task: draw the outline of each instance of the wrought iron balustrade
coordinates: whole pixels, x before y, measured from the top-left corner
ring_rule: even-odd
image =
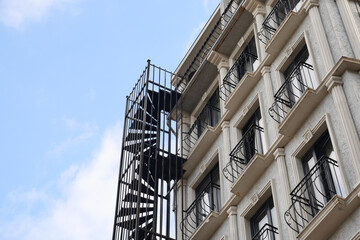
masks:
[[[270,13],[268,14],[263,23],[259,33],[258,34],[260,41],[262,41],[265,45],[270,40],[283,21],[291,10],[295,10],[296,12],[300,0],[279,0],[274,6]]]
[[[243,4],[244,0],[231,0],[212,29],[202,45],[201,45],[200,49],[196,54],[188,67],[185,72],[184,75],[177,85],[177,89],[185,89],[187,83],[191,81],[191,79],[195,73],[203,63],[211,51],[214,45],[234,15],[237,11]]]
[[[293,190],[290,195],[291,196],[292,204],[288,210],[284,214],[285,219],[289,227],[298,233],[307,225],[320,210],[324,208],[328,201],[336,194],[343,196],[344,192],[344,188],[341,180],[337,162],[330,158],[324,156],[316,163]]]
[[[201,194],[199,194],[195,200],[184,213],[184,217],[180,224],[181,229],[183,233],[184,237],[189,238],[198,227],[212,211],[219,211],[221,202],[220,197],[220,186],[216,184],[212,183],[207,186]]]
[[[261,138],[261,134],[265,131],[262,127],[256,125],[252,125],[246,132],[242,138],[239,142],[230,153],[230,161],[223,170],[225,178],[231,182],[234,182],[240,175],[256,153],[263,153]]]
[[[253,237],[252,240],[274,240],[276,239],[275,234],[278,234],[278,228],[275,227],[269,224],[265,224]]]
[[[208,126],[212,126],[212,127],[216,125],[220,118],[220,109],[214,106],[212,106],[206,105],[195,121],[192,125],[189,130],[185,135],[183,139],[183,153],[186,157]]]
[[[256,62],[258,58],[254,55],[248,52],[243,52],[238,58],[226,75],[223,80],[223,83],[220,90],[221,92],[220,96],[223,101],[226,101],[242,78],[246,73],[247,72],[252,72],[254,69],[253,65]]]
[[[306,90],[308,88],[314,88],[314,83],[315,77],[313,67],[309,64],[302,62],[300,62],[294,69],[274,96],[275,100],[274,104],[269,109],[269,113],[272,118],[276,121],[280,123]]]

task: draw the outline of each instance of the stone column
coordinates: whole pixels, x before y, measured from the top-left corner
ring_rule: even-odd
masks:
[[[279,180],[281,183],[279,187],[280,191],[280,200],[282,204],[279,204],[279,207],[285,207],[285,212],[291,205],[290,189],[290,185],[288,175],[287,166],[286,168],[285,155],[284,148],[277,148],[274,153],[275,159],[277,163]],[[290,228],[286,227],[286,228],[290,237],[290,239],[296,239],[295,232]],[[279,223],[279,230],[280,230],[283,223]],[[279,218],[282,220],[283,222],[283,218]],[[283,209],[279,211],[283,211],[284,209]]]
[[[345,27],[346,32],[349,38],[350,43],[352,47],[354,54],[356,58],[360,58],[360,35],[359,30],[357,27],[355,19],[348,2],[347,0],[336,0],[337,5],[342,19]]]
[[[262,75],[264,80],[266,100],[267,104],[265,105],[267,106],[266,113],[269,107],[270,108],[275,101],[273,87],[271,79],[271,73],[270,68],[269,66],[265,66],[261,69],[261,73]],[[268,140],[269,146],[271,146],[273,142],[277,139],[278,135],[278,123],[274,119],[270,119],[270,125],[268,131],[270,134],[270,136]],[[265,117],[269,117],[271,116],[267,114],[267,116],[263,116],[265,119]],[[279,119],[276,120],[279,121]]]
[[[224,186],[223,191],[224,192],[223,197],[224,197],[222,202],[226,202],[230,195],[231,186],[231,182],[224,177],[223,170],[229,161],[230,159],[229,155],[231,150],[230,133],[230,126],[228,121],[224,121],[221,126],[222,127],[223,143],[223,156],[219,158],[219,159],[220,177],[221,175],[220,181],[223,180],[222,184],[224,184],[221,186]]]
[[[186,134],[189,132],[191,120],[189,114],[185,113],[183,113],[181,122],[178,122],[178,128],[180,133],[178,137],[179,139],[179,146],[182,150],[182,154],[186,156],[188,155],[190,151],[192,146],[188,146],[190,145],[190,142],[186,143],[184,142],[185,140]]]
[[[235,206],[231,206],[227,211],[230,225],[229,240],[238,240],[238,232],[237,215],[237,207]]]
[[[320,54],[324,63],[325,71],[328,72],[334,65],[334,61],[327,38],[319,11],[318,6],[318,0],[308,0],[305,4],[305,8],[308,13],[309,13],[313,28],[317,43],[318,43]]]
[[[254,34],[255,35],[257,40],[256,43],[257,49],[259,49],[258,52],[259,56],[258,57],[260,63],[263,59],[264,59],[266,54],[265,51],[265,44],[259,41],[258,33],[259,33],[262,27],[266,13],[265,9],[262,6],[258,6],[255,10],[253,14],[255,17],[256,24],[256,28]]]
[[[220,95],[221,93],[222,95],[221,90],[223,87],[223,81],[225,77],[227,74],[229,68],[229,64],[228,60],[224,59],[222,59],[218,65],[217,65],[219,73],[220,78],[219,85]],[[224,102],[225,104],[225,99],[221,99],[220,102],[221,116],[225,113]],[[224,98],[224,96],[220,96],[223,98]]]
[[[177,218],[177,239],[182,239],[182,230],[180,226],[180,224],[182,220],[182,215],[183,211],[185,211],[187,207],[187,184],[187,180],[185,179],[182,180],[184,181],[179,180],[176,187],[177,193],[177,202],[176,206],[177,212],[176,210]]]
[[[351,114],[349,106],[342,86],[342,81],[341,77],[333,76],[327,80],[326,84],[327,90],[331,93],[335,107],[339,116],[344,133],[347,143],[349,152],[354,164],[354,169],[356,173],[357,181],[355,182],[360,183],[360,143],[355,124]]]

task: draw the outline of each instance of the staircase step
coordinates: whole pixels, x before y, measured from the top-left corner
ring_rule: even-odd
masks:
[[[123,200],[125,202],[137,202],[138,196],[134,194],[128,193]],[[147,198],[141,197],[140,198],[140,202],[143,203],[153,204],[154,202],[155,201]]]
[[[132,215],[136,214],[137,210],[137,208],[122,208],[119,214],[117,215],[121,217],[124,216]],[[153,207],[150,207],[146,208],[140,208],[140,213],[153,211],[154,209]]]
[[[134,153],[138,153],[140,151],[141,145],[141,141],[139,141],[139,142],[131,144],[128,145],[123,148],[126,150]],[[156,139],[151,139],[153,140],[148,140],[144,141],[144,146],[145,148],[153,145],[157,142]]]
[[[141,184],[141,192],[149,195],[154,196],[154,191],[150,189],[151,188],[147,186],[142,183]],[[135,179],[135,181],[134,179],[130,185],[130,189],[135,190],[137,191],[138,187],[138,185],[139,181]],[[144,179],[145,181],[148,179]]]
[[[134,218],[129,220],[116,223],[116,225],[126,229],[133,230],[135,229],[136,220],[135,216]],[[139,225],[140,225],[146,222],[146,220],[148,221],[153,219],[153,214],[150,214],[152,215],[144,216],[139,218]]]
[[[142,133],[140,132],[138,133],[129,133],[126,138],[125,140],[127,141],[132,140],[141,139],[142,137]],[[155,138],[156,138],[156,134],[154,133],[145,133],[144,135],[144,139]]]

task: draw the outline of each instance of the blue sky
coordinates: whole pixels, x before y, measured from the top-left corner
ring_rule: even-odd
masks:
[[[113,219],[125,97],[129,93],[146,64],[146,59],[151,59],[153,63],[169,70],[174,70],[210,15],[218,4],[219,0],[184,0],[180,1],[158,0],[135,1],[113,0],[0,0],[0,197],[0,239],[48,239],[110,239]]]

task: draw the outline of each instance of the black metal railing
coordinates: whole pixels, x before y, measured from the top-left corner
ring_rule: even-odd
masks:
[[[356,0],[355,2],[355,6],[359,17],[360,17],[360,0]]]
[[[204,61],[207,57],[211,51],[214,45],[234,15],[237,11],[243,4],[244,0],[231,0],[228,4],[221,16],[214,26],[209,35],[205,40],[200,49],[197,53],[193,59],[185,72],[183,77],[178,83],[176,88],[181,90],[185,89],[187,83],[191,81],[191,79]]]
[[[278,234],[278,228],[275,227],[269,224],[265,224],[253,237],[252,240],[274,240],[276,239],[275,234]]]
[[[245,133],[242,138],[239,142],[230,153],[230,161],[223,170],[225,178],[231,182],[235,181],[243,171],[248,164],[256,153],[262,154],[263,150],[261,136],[264,131],[262,127],[256,125],[252,125]]]
[[[187,156],[191,150],[208,126],[215,126],[218,122],[220,118],[220,109],[214,106],[212,106],[206,105],[195,121],[192,125],[189,130],[185,135],[183,139],[183,154]]]
[[[223,83],[220,89],[220,96],[223,101],[226,101],[231,94],[233,92],[237,85],[245,74],[247,72],[253,72],[254,70],[254,63],[258,60],[257,56],[252,54],[248,52],[243,52],[238,58],[226,75],[223,80]]]
[[[341,179],[338,164],[335,160],[324,156],[315,164],[300,182],[292,191],[290,195],[291,196],[292,204],[288,210],[284,214],[285,219],[289,227],[298,233],[303,229],[322,208],[324,208],[328,201],[336,194],[343,196],[344,192],[343,183]]]
[[[314,83],[315,77],[313,67],[309,64],[302,62],[300,62],[294,69],[274,96],[275,100],[274,104],[269,109],[269,113],[272,118],[279,123],[285,118],[287,114],[303,94],[307,88],[314,88]]]
[[[219,211],[221,203],[220,194],[220,186],[216,184],[212,183],[213,184],[209,184],[201,194],[199,194],[195,200],[184,213],[185,213],[184,217],[180,224],[180,226],[184,236],[188,239],[192,234],[205,219],[212,211]]]
[[[270,40],[283,21],[291,10],[295,10],[296,11],[297,6],[300,1],[301,0],[279,0],[274,6],[270,13],[268,14],[263,23],[259,33],[258,34],[260,41],[262,41],[265,45]]]

